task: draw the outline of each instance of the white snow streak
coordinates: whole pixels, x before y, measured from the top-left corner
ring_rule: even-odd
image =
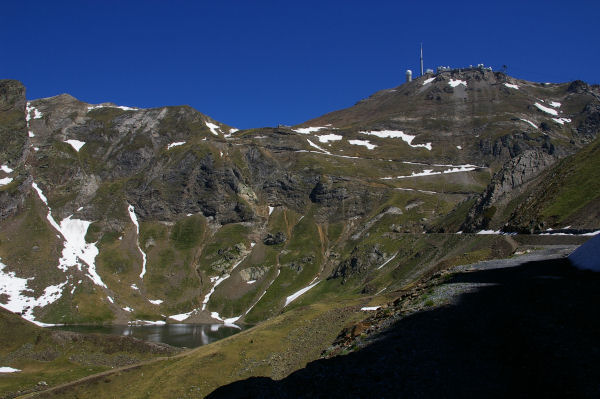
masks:
[[[567,118],[552,118],[552,120],[559,124],[564,125],[566,123],[570,123],[571,121],[571,119]]]
[[[19,372],[22,370],[9,367],[0,367],[0,373],[8,373]]]
[[[371,150],[378,146],[377,145],[371,144],[369,140],[349,140],[349,143],[353,145],[358,145],[367,147],[367,149]]]
[[[302,289],[287,297],[286,300],[284,307],[288,306],[289,304],[302,295],[308,291],[321,282],[322,281],[318,281],[314,283],[313,283],[306,287]]]
[[[268,206],[269,211],[269,215],[271,215],[274,209],[274,207],[270,206]]]
[[[362,306],[361,311],[375,311],[380,309],[382,307],[380,306],[374,306],[370,307],[363,307]]]
[[[215,283],[209,292],[205,297],[202,304],[202,310],[206,310],[207,305],[209,300],[211,296],[214,292],[217,286],[230,277],[231,275],[230,273],[240,264],[244,261],[247,255],[240,260],[235,264],[234,264],[229,273],[227,273],[219,277],[211,277],[211,282],[215,280]]]
[[[428,84],[432,82],[437,78],[433,77],[431,78],[429,78],[424,81],[423,84],[424,85]]]
[[[546,113],[556,116],[558,115],[558,112],[555,110],[544,106],[536,102],[534,105],[535,106],[540,110]]]
[[[164,301],[159,299],[155,300],[150,300],[149,298],[149,301],[151,304],[158,305],[162,304]]]
[[[423,144],[412,144],[413,140],[416,136],[406,134],[402,131],[385,130],[381,131],[360,131],[359,134],[371,135],[376,136],[382,138],[399,138],[406,142],[410,146],[414,148],[418,148],[420,147],[425,148],[431,151],[432,147],[431,142]]]
[[[550,105],[555,108],[557,108],[561,107],[561,103],[559,102],[552,101],[551,103],[550,101]]]
[[[167,150],[168,150],[174,147],[183,145],[187,142],[184,141],[182,142],[176,142],[172,143],[167,146]]]
[[[526,119],[520,118],[520,120],[529,124],[533,127],[537,129],[538,128],[537,125],[530,121]]]
[[[465,164],[467,165],[456,165],[458,166],[446,165],[447,166],[452,166],[452,168],[441,171],[435,171],[432,169],[425,169],[421,172],[411,172],[411,175],[405,175],[393,177],[385,177],[380,179],[384,180],[399,179],[417,177],[436,175],[445,174],[455,173],[466,172],[472,171],[481,168],[475,165]],[[436,166],[443,166],[441,165],[433,165]]]
[[[87,109],[87,113],[88,112],[95,109],[106,108],[116,108],[121,109],[127,111],[135,111],[139,109],[139,108],[124,106],[119,106],[112,104],[108,104],[104,103],[106,104],[88,105]]]
[[[307,140],[309,144],[309,145],[321,151],[326,154],[329,154],[330,156],[330,153],[322,148],[315,144],[311,141],[308,138]]]
[[[505,86],[509,88],[517,89],[518,91],[519,87],[519,86],[515,84],[505,83],[504,84]]]
[[[220,130],[220,127],[217,125],[207,121],[205,121],[206,126],[208,127],[213,135],[217,136],[219,135],[217,131],[218,130]]]
[[[13,171],[14,170],[6,165],[2,165],[1,167],[0,165],[0,170],[4,171],[6,173],[12,173]]]
[[[271,282],[265,289],[265,290],[260,296],[256,302],[248,308],[244,314],[245,315],[247,315],[256,305],[264,296],[270,287],[276,280],[280,274],[280,270],[278,269],[275,277]]]
[[[133,224],[134,224],[136,228],[137,240],[137,245],[140,252],[142,256],[143,260],[142,266],[142,270],[139,276],[141,278],[143,278],[146,272],[146,268],[147,258],[145,253],[142,249],[139,242],[139,232],[140,230],[139,225],[136,214],[135,213],[134,207],[132,205],[128,205],[128,211]]]
[[[378,270],[382,268],[386,265],[396,257],[398,253],[397,253],[395,254],[391,257],[391,258],[386,261],[375,270]]]

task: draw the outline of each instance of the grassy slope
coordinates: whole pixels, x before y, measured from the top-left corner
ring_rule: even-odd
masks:
[[[561,228],[566,224],[571,224],[591,223],[597,227],[599,222],[597,212],[592,207],[585,215],[581,215],[582,211],[600,201],[600,140],[596,140],[576,154],[562,160],[539,178],[539,182],[532,187],[527,193],[513,200],[521,204],[509,204],[517,209],[511,217],[513,223],[522,224],[527,223],[531,220],[544,221],[548,227]]]
[[[264,322],[258,326],[207,346],[200,347],[181,357],[157,362],[106,377],[101,380],[90,381],[56,392],[40,396],[43,397],[85,397],[104,398],[125,397],[130,398],[203,397],[218,387],[234,380],[242,379],[252,376],[267,376],[275,378],[282,378],[317,357],[333,340],[341,329],[349,322],[355,322],[366,316],[357,310],[357,301],[322,303],[299,308]]]
[[[203,397],[221,385],[253,376],[265,376],[280,379],[317,358],[326,350],[342,329],[365,318],[369,315],[359,311],[361,306],[383,303],[399,295],[398,289],[411,287],[415,280],[436,271],[433,265],[448,266],[463,260],[471,261],[492,257],[503,237],[460,235],[450,234],[427,237],[420,234],[397,237],[408,257],[383,268],[376,277],[382,282],[394,284],[405,280],[404,286],[394,286],[391,293],[383,297],[365,296],[356,290],[361,285],[352,280],[340,287],[339,280],[327,280],[295,301],[280,314],[236,335],[206,346],[195,349],[180,357],[164,360],[82,382],[41,396],[46,397],[111,398],[115,397],[144,398],[180,397],[185,398]],[[449,248],[454,248],[447,258],[443,256]],[[416,257],[410,258],[411,253],[421,253]],[[441,265],[435,260],[446,259]],[[428,266],[423,268],[423,260]]]
[[[162,345],[148,344],[141,341],[125,337],[115,337],[100,335],[85,335],[49,330],[38,327],[1,308],[0,310],[0,365],[13,367],[22,370],[21,372],[0,375],[0,396],[10,396],[10,392],[26,391],[35,388],[39,381],[45,381],[50,387],[119,366],[136,363],[162,355],[163,356],[175,353],[175,349]]]

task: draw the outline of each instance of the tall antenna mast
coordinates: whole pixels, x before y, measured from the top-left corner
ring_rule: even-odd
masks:
[[[423,63],[423,51],[422,44],[421,42],[420,57],[420,64],[421,76],[425,75],[424,74]]]

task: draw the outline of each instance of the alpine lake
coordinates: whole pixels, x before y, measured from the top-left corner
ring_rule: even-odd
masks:
[[[87,334],[94,333],[128,336],[146,341],[164,343],[172,346],[184,348],[193,348],[211,343],[235,334],[251,326],[244,326],[217,324],[165,324],[161,325],[106,325],[98,326],[76,325],[69,325],[50,327],[54,329]]]

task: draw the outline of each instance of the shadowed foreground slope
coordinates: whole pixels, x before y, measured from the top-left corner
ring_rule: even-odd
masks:
[[[252,398],[259,397],[282,398],[343,397],[467,397],[478,394],[487,397],[530,396],[565,397],[598,397],[600,393],[600,308],[597,303],[600,275],[576,270],[564,259],[528,263],[515,267],[455,274],[448,283],[476,283],[485,284],[479,291],[462,295],[457,304],[411,315],[396,323],[369,346],[348,355],[314,361],[302,369],[279,381],[268,378],[251,378],[222,387],[210,394],[208,398]]]

